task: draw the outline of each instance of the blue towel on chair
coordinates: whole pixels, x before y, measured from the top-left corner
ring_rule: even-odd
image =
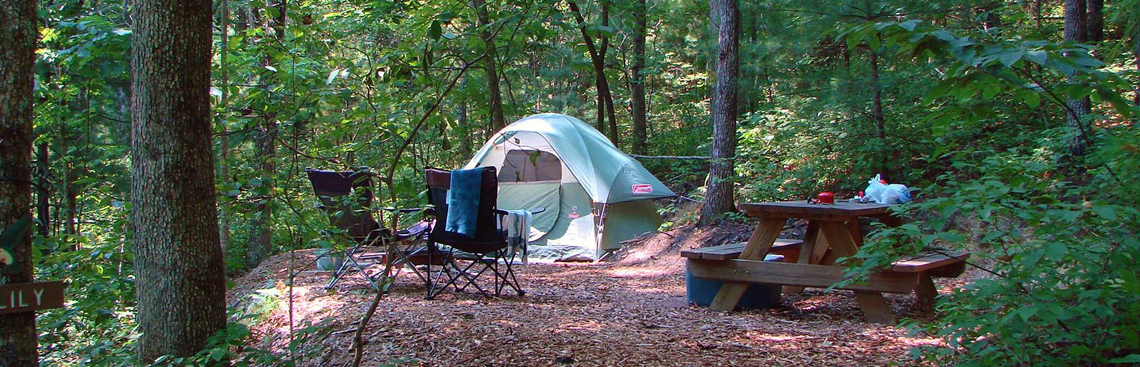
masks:
[[[482,167],[473,169],[451,171],[450,188],[447,195],[448,211],[445,229],[449,232],[457,233],[471,238],[475,238],[483,171]]]

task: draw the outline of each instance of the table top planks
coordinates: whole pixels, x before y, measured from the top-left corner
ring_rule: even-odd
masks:
[[[892,204],[862,203],[847,201],[838,201],[834,204],[809,204],[806,200],[796,201],[749,203],[738,204],[739,210],[752,217],[779,217],[812,219],[847,218],[866,216],[880,216],[887,215]]]

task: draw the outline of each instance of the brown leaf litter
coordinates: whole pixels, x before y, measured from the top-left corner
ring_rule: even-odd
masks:
[[[686,304],[683,260],[678,254],[680,249],[742,241],[751,228],[728,225],[713,229],[685,227],[632,241],[611,263],[531,264],[518,267],[518,276],[527,295],[485,298],[473,293],[446,292],[434,300],[424,300],[424,287],[414,275],[405,271],[385,297],[365,332],[365,365],[460,366],[735,366],[790,365],[832,366],[913,364],[907,353],[910,348],[939,342],[928,336],[909,336],[904,328],[866,323],[850,291],[808,290],[801,294],[784,296],[779,308],[725,313]],[[374,295],[360,274],[350,274],[332,291],[323,290],[328,274],[298,276],[293,289],[293,324],[327,322],[332,333],[320,341],[318,354],[300,362],[302,366],[347,366],[351,361],[352,332]],[[282,297],[265,322],[252,325],[255,343],[279,349],[287,346],[289,331],[288,281],[289,255],[283,253],[238,280],[229,295],[231,304],[249,303],[248,296],[259,289],[276,289]],[[917,309],[913,295],[886,295],[896,316],[926,319],[932,316]],[[943,292],[961,285],[964,279],[936,280]],[[310,263],[311,251],[297,251],[294,267]]]

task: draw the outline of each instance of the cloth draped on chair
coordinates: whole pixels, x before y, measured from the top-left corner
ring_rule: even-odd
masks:
[[[508,250],[512,253],[522,252],[522,261],[525,265],[528,261],[528,254],[527,247],[529,239],[532,218],[532,213],[527,210],[504,210],[507,214],[504,219],[504,226],[507,232],[507,236]]]
[[[482,182],[483,169],[477,168],[451,171],[450,189],[447,194],[447,201],[449,209],[446,221],[446,230],[471,238],[475,237]]]

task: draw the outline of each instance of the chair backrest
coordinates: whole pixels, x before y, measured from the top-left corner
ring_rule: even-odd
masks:
[[[366,243],[376,240],[382,233],[380,224],[373,218],[370,208],[374,196],[372,190],[372,179],[373,173],[364,171],[351,171],[339,172],[308,169],[307,174],[315,193],[320,200],[322,209],[328,214],[331,225],[344,231],[347,236],[360,243]]]
[[[498,227],[498,218],[494,212],[497,202],[498,184],[497,175],[495,167],[483,167],[480,195],[476,225],[476,232],[474,238],[467,237],[456,233],[447,231],[444,224],[448,214],[447,193],[450,188],[451,171],[430,168],[426,169],[426,181],[428,189],[428,200],[434,209],[435,222],[428,237],[430,241],[445,244],[466,252],[475,253],[485,253],[501,249],[507,245],[505,235]]]

